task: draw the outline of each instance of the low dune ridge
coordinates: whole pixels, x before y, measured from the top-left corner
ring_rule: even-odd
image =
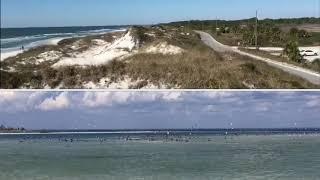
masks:
[[[184,27],[160,26],[152,26],[148,27],[134,26],[125,31],[107,33],[98,35],[66,39],[59,41],[57,45],[48,45],[28,50],[16,56],[7,58],[2,61],[1,78],[1,88],[62,89],[170,89],[217,89],[222,88],[227,89],[286,88],[317,88],[318,86],[309,83],[302,79],[271,67],[264,63],[258,62],[250,58],[231,53],[222,53],[216,52],[203,43],[198,34],[191,30],[186,31]]]

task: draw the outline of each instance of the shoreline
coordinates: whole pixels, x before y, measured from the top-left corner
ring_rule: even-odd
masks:
[[[57,46],[44,46],[29,50],[17,56],[2,60],[2,88],[7,89],[111,89],[204,89],[263,89],[267,88],[290,89],[314,89],[318,86],[298,77],[274,68],[262,62],[257,62],[252,58],[230,53],[220,53],[213,50],[202,42],[194,31],[186,33],[183,29],[169,26],[163,27],[143,27],[137,26],[123,32],[110,32],[100,35],[62,40]],[[204,74],[211,74],[211,77],[203,77]],[[192,71],[202,73],[188,73]]]
[[[91,36],[103,35],[105,34],[119,32],[124,32],[128,30],[130,28],[123,28],[119,29],[101,29],[104,31],[98,30],[92,30],[90,34],[88,30],[88,34],[84,35],[77,35],[74,33],[69,33],[70,35],[72,34],[75,36],[55,37],[37,41],[30,42],[29,44],[25,46],[25,50],[21,50],[20,47],[16,47],[2,48],[0,50],[0,61],[3,61],[7,59],[7,58],[14,57],[27,51],[33,49],[49,45],[58,46],[59,42],[68,39],[83,38]],[[60,33],[56,33],[52,34],[40,34],[43,35],[53,35],[58,34]],[[18,37],[14,37],[17,38],[22,38],[25,36],[20,36]],[[2,41],[7,39],[0,39]],[[104,30],[110,30],[111,31],[106,31]],[[12,38],[6,38],[9,39],[14,39]],[[41,36],[39,35],[34,35],[37,36]]]
[[[90,131],[85,132],[83,131],[54,131],[50,132],[49,130],[46,132],[34,131],[26,132],[0,133],[0,136],[13,135],[90,135],[94,134],[101,135],[125,135],[129,134],[134,135],[173,135],[212,135],[216,136],[227,135],[254,135],[258,136],[273,135],[320,135],[320,129],[316,128],[302,128],[300,129],[245,129],[247,130],[241,129],[233,129],[199,130],[191,130],[187,129],[183,130],[134,130],[116,130],[112,131],[112,130]]]

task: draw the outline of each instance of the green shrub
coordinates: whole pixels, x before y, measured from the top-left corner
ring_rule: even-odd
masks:
[[[295,41],[291,41],[287,43],[284,48],[283,53],[284,55],[288,56],[288,58],[292,61],[296,62],[301,63],[303,59],[301,55],[300,54],[299,48],[298,47],[298,43]]]
[[[313,69],[319,72],[320,72],[320,59],[317,59],[313,61],[311,65],[313,66]]]

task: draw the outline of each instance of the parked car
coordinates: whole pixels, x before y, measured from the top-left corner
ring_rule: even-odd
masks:
[[[318,53],[315,52],[311,50],[301,50],[300,53],[302,56],[318,56]]]

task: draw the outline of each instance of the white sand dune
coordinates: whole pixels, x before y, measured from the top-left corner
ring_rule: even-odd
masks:
[[[134,37],[131,36],[131,32],[129,30],[125,35],[112,43],[106,42],[102,40],[96,41],[95,45],[82,53],[78,54],[75,55],[75,57],[67,58],[63,58],[53,65],[53,67],[69,66],[76,65],[82,66],[99,65],[105,64],[114,59],[122,57],[131,53],[134,48],[136,47],[137,43],[134,38]]]
[[[45,52],[38,55],[35,63],[38,64],[40,64],[47,61],[51,61],[59,59],[62,55],[62,53],[58,51],[47,51],[49,52]]]
[[[93,81],[87,82],[86,81],[83,85],[84,88],[89,89],[129,89],[129,88],[137,86],[139,83],[143,81],[144,80],[134,80],[127,76],[125,76],[124,79],[121,80],[116,82],[111,81],[110,78],[103,78],[97,83],[91,82]],[[149,82],[141,89],[167,89],[168,87],[168,86],[164,84],[156,85]]]
[[[10,57],[13,57],[19,54],[23,53],[23,51],[21,50],[17,50],[15,51],[5,52],[1,52],[0,61],[2,61]]]
[[[183,49],[179,47],[171,45],[170,46],[167,42],[163,42],[158,44],[157,45],[148,47],[146,50],[147,53],[154,53],[167,54],[172,55],[179,54],[183,52]]]

